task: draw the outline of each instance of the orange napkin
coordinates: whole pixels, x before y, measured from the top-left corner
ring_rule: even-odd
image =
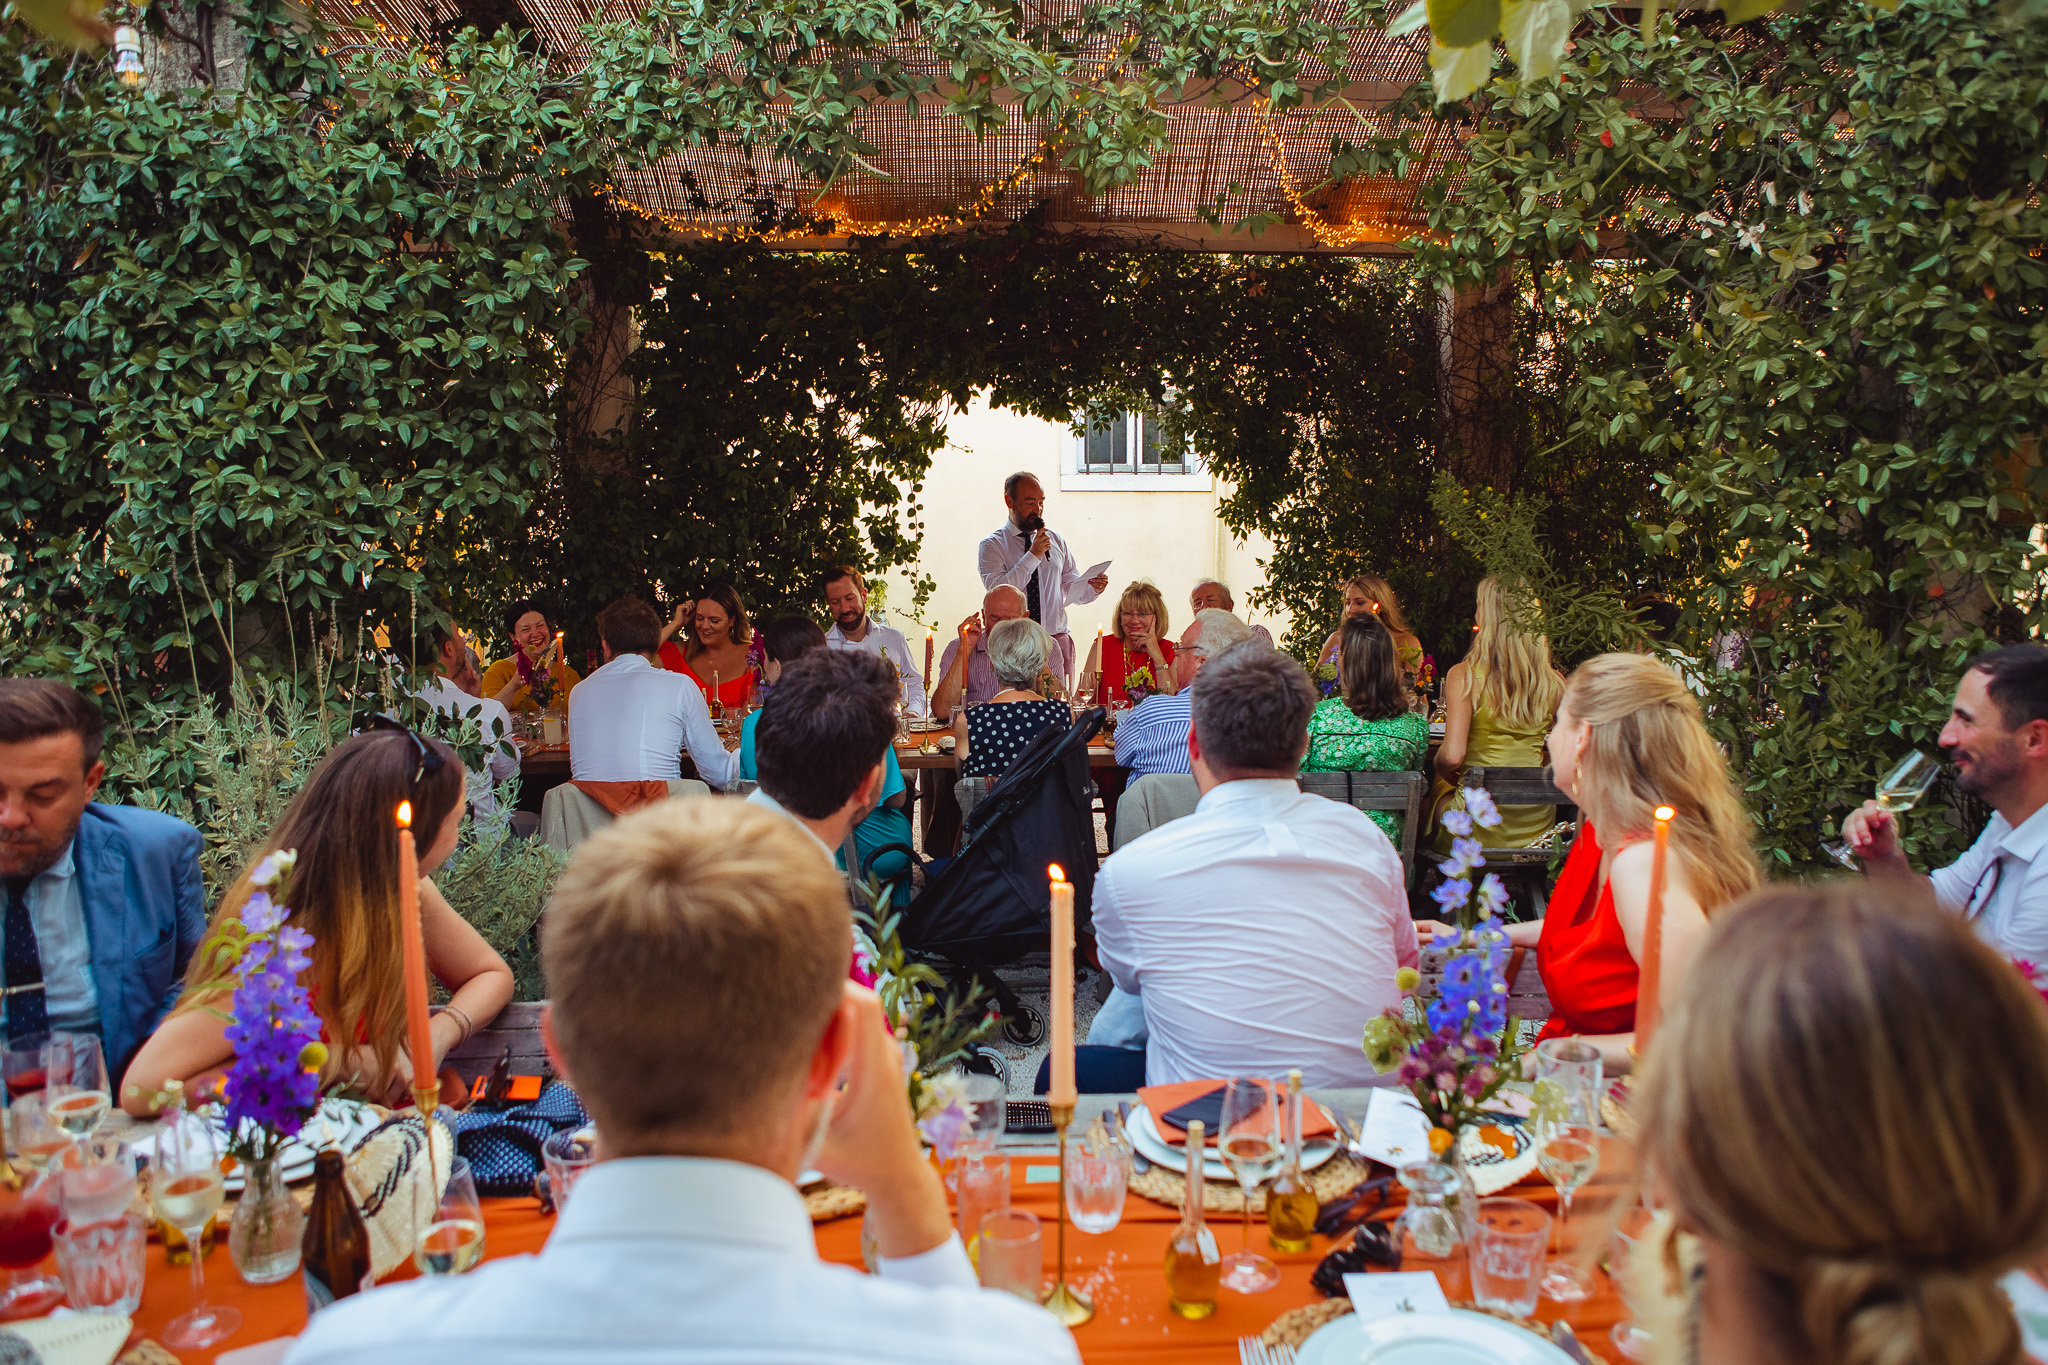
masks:
[[[623,816],[653,803],[667,799],[669,792],[668,782],[659,780],[600,782],[576,779],[573,784],[577,789],[601,804],[615,817]]]
[[[1169,1145],[1182,1145],[1187,1137],[1184,1130],[1168,1125],[1163,1115],[1223,1085],[1221,1080],[1198,1080],[1158,1086],[1141,1087],[1137,1092],[1161,1135]],[[1305,1096],[1303,1111],[1303,1141],[1335,1133],[1335,1126],[1316,1102]]]

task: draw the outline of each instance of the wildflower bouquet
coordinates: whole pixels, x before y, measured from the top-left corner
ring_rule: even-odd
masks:
[[[1312,675],[1321,696],[1325,699],[1338,695],[1341,687],[1338,666],[1334,658],[1317,666]]]
[[[1125,679],[1125,694],[1133,707],[1160,690],[1153,670],[1148,663],[1127,672]]]
[[[1515,1074],[1516,1031],[1508,1026],[1506,1007],[1509,987],[1503,972],[1511,949],[1499,916],[1510,897],[1497,875],[1487,874],[1475,893],[1469,876],[1484,861],[1484,849],[1472,835],[1473,825],[1497,826],[1501,816],[1484,790],[1466,789],[1466,809],[1446,812],[1443,823],[1455,835],[1451,855],[1442,866],[1445,880],[1432,894],[1439,906],[1461,926],[1458,944],[1446,961],[1440,993],[1416,1016],[1404,1007],[1389,1008],[1365,1026],[1364,1051],[1379,1072],[1397,1071],[1432,1125],[1431,1148],[1440,1154],[1451,1148],[1460,1129],[1481,1122],[1481,1108]],[[1414,969],[1403,969],[1399,984],[1411,991],[1420,980]]]
[[[540,661],[536,664],[522,647],[515,646],[514,653],[518,677],[526,689],[530,705],[535,709],[544,710],[554,702],[557,686],[553,665],[558,643],[551,641]]]

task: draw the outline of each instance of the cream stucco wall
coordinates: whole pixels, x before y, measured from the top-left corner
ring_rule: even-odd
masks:
[[[979,542],[1005,520],[1001,482],[1020,468],[1037,474],[1047,493],[1046,523],[1064,537],[1083,567],[1109,558],[1111,586],[1100,600],[1069,610],[1069,624],[1077,642],[1077,666],[1097,628],[1109,628],[1116,597],[1132,579],[1148,579],[1159,587],[1169,606],[1171,632],[1177,636],[1188,620],[1188,596],[1197,579],[1214,576],[1232,588],[1239,616],[1265,624],[1278,639],[1288,625],[1284,615],[1250,611],[1247,592],[1263,580],[1258,561],[1272,551],[1264,536],[1240,542],[1224,528],[1215,511],[1226,489],[1206,473],[1188,479],[1130,474],[1114,485],[1074,474],[1073,437],[1068,429],[1010,410],[991,407],[984,399],[948,416],[948,446],[935,457],[923,491],[924,546],[918,569],[938,585],[922,613],[923,623],[937,627],[939,652],[963,618],[979,609],[983,591],[975,564]],[[923,630],[906,619],[912,574],[891,573],[886,592],[890,620],[914,639]]]

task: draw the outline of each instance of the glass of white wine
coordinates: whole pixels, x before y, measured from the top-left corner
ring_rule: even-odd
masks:
[[[415,1266],[424,1274],[435,1275],[462,1274],[481,1261],[485,1243],[485,1227],[469,1161],[459,1156],[453,1159],[449,1181],[441,1196],[435,1216],[422,1231],[414,1255]]]
[[[1938,778],[1941,770],[1940,762],[1923,751],[1915,749],[1905,756],[1876,784],[1875,797],[1881,808],[1896,817],[1912,809],[1922,800]],[[1848,870],[1859,870],[1860,866],[1855,854],[1845,840],[1837,838],[1823,843],[1822,850]]]
[[[1224,1161],[1237,1180],[1244,1197],[1242,1250],[1224,1258],[1221,1286],[1247,1295],[1273,1289],[1281,1282],[1275,1263],[1250,1249],[1250,1200],[1262,1184],[1277,1173],[1282,1156],[1281,1122],[1283,1089],[1267,1078],[1236,1077],[1227,1081],[1218,1133],[1218,1147]]]
[[[219,1137],[205,1117],[179,1112],[165,1123],[155,1138],[151,1164],[151,1200],[158,1218],[181,1231],[190,1246],[198,1247],[204,1227],[225,1201]],[[190,1258],[194,1307],[165,1326],[161,1340],[172,1349],[203,1349],[233,1334],[241,1326],[242,1314],[234,1307],[209,1305],[204,1299],[203,1256],[194,1254]]]
[[[46,1071],[45,1099],[48,1116],[73,1137],[82,1140],[92,1135],[111,1108],[111,1092],[100,1039],[91,1034],[53,1033],[43,1052]]]
[[[1539,1288],[1543,1296],[1562,1302],[1581,1301],[1589,1296],[1588,1278],[1578,1263],[1569,1257],[1566,1233],[1573,1195],[1594,1176],[1599,1164],[1598,1111],[1603,1085],[1603,1061],[1597,1048],[1577,1039],[1552,1039],[1539,1045],[1532,1062],[1537,1089],[1533,1115],[1539,1171],[1556,1186],[1559,1198],[1557,1225],[1559,1255],[1547,1262]]]

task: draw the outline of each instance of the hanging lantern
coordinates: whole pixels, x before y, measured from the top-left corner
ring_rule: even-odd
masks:
[[[130,87],[140,87],[145,82],[145,73],[138,33],[132,25],[123,24],[116,27],[114,36],[115,72],[122,83]]]

